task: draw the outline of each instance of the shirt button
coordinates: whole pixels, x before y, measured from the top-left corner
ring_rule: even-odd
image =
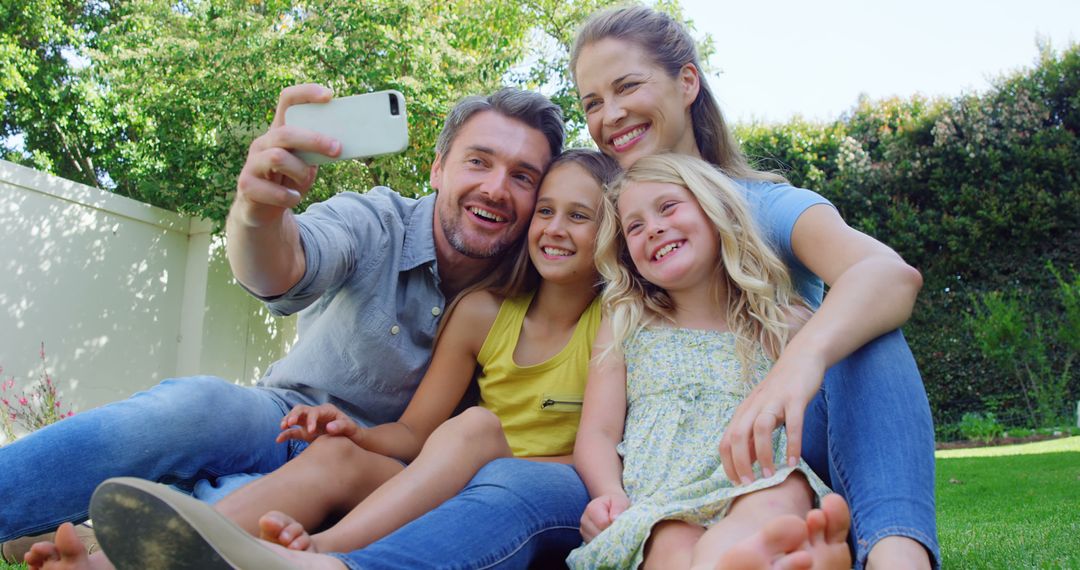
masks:
[[[401,328],[397,325],[393,325],[390,329],[390,333],[391,335],[395,335],[399,333]]]
[[[440,308],[436,306],[431,309],[431,313],[432,315],[437,317],[441,314],[441,310]]]

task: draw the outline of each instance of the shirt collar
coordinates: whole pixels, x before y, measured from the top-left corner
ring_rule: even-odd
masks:
[[[402,255],[401,255],[398,268],[399,272],[408,271],[427,263],[431,263],[433,271],[437,273],[436,254],[433,229],[436,194],[432,193],[418,199],[416,205],[406,224]]]

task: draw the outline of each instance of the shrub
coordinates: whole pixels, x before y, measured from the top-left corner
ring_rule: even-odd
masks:
[[[1020,292],[1006,294],[996,291],[981,295],[976,301],[974,314],[967,317],[968,324],[973,331],[977,346],[982,354],[999,370],[1008,370],[1021,389],[1029,412],[1031,425],[1053,425],[1061,419],[1061,411],[1067,408],[1068,388],[1072,364],[1080,347],[1080,272],[1069,282],[1054,266],[1048,263],[1046,269],[1055,279],[1058,285],[1058,295],[1063,311],[1059,314],[1058,323],[1048,325],[1034,308],[1037,302]],[[1063,355],[1055,361],[1052,355],[1060,351]]]
[[[989,443],[995,439],[1003,436],[1004,432],[1004,428],[999,424],[993,413],[978,413],[970,412],[964,414],[958,427],[961,434],[967,439],[977,441],[984,443]]]
[[[12,377],[5,381],[0,381],[0,422],[5,436],[10,442],[15,440],[17,431],[31,432],[75,414],[69,408],[64,411],[60,393],[47,370],[44,343],[41,343],[40,356],[42,369],[38,380],[30,386],[20,391],[15,390],[16,380]]]
[[[1035,68],[999,78],[990,92],[948,99],[913,98],[864,101],[837,122],[817,126],[798,120],[787,125],[742,127],[736,131],[746,152],[766,168],[783,167],[792,183],[814,189],[833,202],[850,225],[888,244],[924,275],[924,286],[905,332],[923,375],[935,420],[940,425],[958,423],[965,411],[990,410],[1011,423],[1041,425],[1039,417],[1062,414],[1054,399],[1076,400],[1080,393],[1075,356],[1080,350],[1069,338],[1080,338],[1080,286],[1047,269],[1049,264],[1071,274],[1080,259],[1080,47],[1072,46],[1060,54],[1043,47]],[[969,320],[987,312],[986,295],[997,295],[1000,303],[1016,301],[1024,314],[1024,335],[1042,335],[1043,355],[1029,353],[1028,367],[1049,389],[1041,406],[1026,375],[1021,385],[1012,366],[985,357]]]

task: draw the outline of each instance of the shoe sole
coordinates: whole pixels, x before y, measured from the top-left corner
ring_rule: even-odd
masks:
[[[296,568],[277,556],[208,505],[163,485],[136,478],[112,478],[99,485],[91,498],[90,511],[99,545],[118,570],[282,570]]]

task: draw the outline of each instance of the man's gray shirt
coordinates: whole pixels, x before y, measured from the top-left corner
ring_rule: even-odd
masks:
[[[439,290],[433,233],[434,194],[418,199],[404,198],[388,188],[377,187],[362,195],[348,191],[313,206],[296,217],[306,261],[306,272],[294,287],[281,296],[263,299],[274,314],[286,315],[301,311],[298,317],[298,340],[286,356],[272,365],[259,383],[282,395],[288,405],[331,402],[367,425],[396,421],[400,416],[429,365],[434,337],[446,299]]]

